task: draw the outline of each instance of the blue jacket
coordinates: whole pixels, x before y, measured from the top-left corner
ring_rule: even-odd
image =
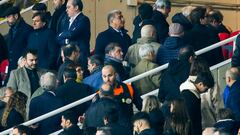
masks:
[[[38,29],[33,31],[30,35],[28,39],[28,41],[27,48],[32,49],[34,49],[38,51],[38,66],[39,68],[48,69],[52,69],[52,70],[56,69],[56,62],[59,52],[59,47],[56,42],[55,37],[54,31],[51,30],[45,27]]]
[[[45,91],[43,94],[37,97],[33,98],[31,102],[30,101],[29,115],[29,119],[32,119],[47,113],[57,109],[63,106],[63,104],[60,99],[57,98],[53,92],[49,91]],[[39,126],[37,129],[36,133],[37,133],[40,135],[46,135],[50,133],[52,133],[60,129],[61,118],[61,114],[59,114],[52,117],[51,117],[39,122]]]
[[[226,108],[227,108],[231,109],[235,117],[235,120],[240,121],[240,106],[239,108],[240,102],[240,82],[238,79],[237,82],[236,80],[230,88],[229,86],[229,95],[226,102],[226,106],[225,104]]]
[[[99,89],[103,83],[101,68],[93,72],[90,76],[86,77],[83,81],[83,83],[88,85],[91,86],[93,91],[95,91],[99,90]]]
[[[169,61],[173,59],[177,59],[178,58],[178,54],[181,47],[185,45],[186,45],[184,41],[183,41],[181,37],[168,37],[165,41],[164,43],[159,49],[157,53],[157,55],[156,60],[159,65],[162,65],[169,62]]]
[[[103,59],[105,55],[105,49],[108,44],[112,42],[114,42],[119,43],[122,49],[124,55],[124,57],[128,49],[131,44],[131,39],[127,33],[127,32],[124,28],[122,31],[123,36],[121,36],[121,34],[116,31],[111,27],[109,26],[110,27],[106,30],[98,34],[97,39],[96,37],[95,54],[96,54],[100,55]]]

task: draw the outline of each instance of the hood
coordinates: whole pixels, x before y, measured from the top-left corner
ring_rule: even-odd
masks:
[[[168,37],[165,41],[163,45],[165,47],[171,49],[179,49],[183,46],[185,45],[184,42],[181,37]]]
[[[197,90],[195,86],[192,82],[196,80],[196,76],[189,76],[189,77],[185,82],[180,85],[180,90],[181,92],[185,90],[188,90],[193,93],[196,97],[200,99],[200,94]]]

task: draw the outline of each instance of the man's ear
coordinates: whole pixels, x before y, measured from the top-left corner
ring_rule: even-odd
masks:
[[[66,120],[66,124],[69,125],[71,124],[71,122],[68,118],[68,120]]]

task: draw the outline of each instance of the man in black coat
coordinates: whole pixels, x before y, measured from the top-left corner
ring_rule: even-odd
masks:
[[[152,17],[153,22],[155,27],[156,27],[157,35],[157,41],[161,44],[163,44],[165,40],[168,36],[168,31],[169,25],[167,21],[166,20],[167,17],[171,10],[171,2],[168,0],[157,0],[154,5],[154,9]]]
[[[75,116],[73,112],[69,111],[65,113],[62,116],[61,121],[61,125],[63,129],[63,131],[58,134],[61,135],[83,135],[83,133],[80,129],[77,124],[78,120],[78,119],[76,115]]]
[[[56,92],[56,96],[62,100],[65,106],[75,101],[79,100],[92,94],[91,90],[89,86],[81,83],[78,83],[75,81],[77,76],[76,71],[75,69],[69,68],[65,68],[63,75],[64,79],[64,84],[61,86],[57,88]],[[79,116],[83,114],[86,110],[88,108],[89,102],[85,102],[85,103],[71,109],[75,114],[75,115]]]
[[[47,72],[47,73],[41,76],[40,83],[41,87],[45,90],[43,94],[32,99],[30,103],[29,114],[29,119],[32,119],[47,113],[57,109],[63,106],[63,104],[61,100],[57,98],[55,93],[56,81],[56,77],[53,73]],[[44,135],[46,135],[54,132],[60,129],[61,118],[61,114],[59,114],[52,117],[46,119],[37,123],[37,128],[35,134]]]
[[[76,44],[80,49],[80,52],[79,63],[83,64],[80,66],[84,69],[82,70],[87,70],[87,57],[89,56],[90,52],[90,43],[89,45],[90,39],[90,34],[91,36],[90,29],[90,21],[88,17],[84,15],[82,11],[83,7],[83,4],[81,0],[68,0],[67,5],[67,11],[66,9],[69,19],[69,25],[66,26],[63,32],[60,33],[57,38],[58,42],[61,46],[64,46],[70,43]]]
[[[10,7],[5,13],[6,19],[7,17],[7,22],[10,27],[6,41],[7,41],[8,49],[8,54],[9,64],[8,73],[10,73],[10,71],[17,68],[17,62],[18,60],[22,55],[26,48],[27,42],[28,37],[33,30],[31,26],[26,23],[23,19],[20,14],[20,9],[17,7]]]
[[[121,11],[119,10],[114,10],[109,13],[108,14],[108,22],[109,28],[106,30],[98,34],[96,41],[95,50],[95,54],[99,54],[103,59],[105,55],[105,49],[108,44],[112,42],[114,42],[118,43],[121,47],[123,51],[123,53],[124,57],[127,51],[127,50],[131,44],[131,39],[127,33],[127,30],[124,29],[124,19]]]
[[[59,48],[56,42],[55,37],[54,31],[51,31],[53,30],[47,28],[47,21],[46,14],[44,13],[35,13],[32,18],[33,20],[33,25],[34,31],[29,35],[27,47],[29,49],[33,49],[38,51],[38,67],[41,68],[54,70],[58,69],[56,67],[56,62],[59,52]]]

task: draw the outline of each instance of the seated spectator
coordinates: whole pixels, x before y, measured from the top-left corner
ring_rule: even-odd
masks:
[[[56,97],[60,99],[63,103],[65,105],[67,105],[78,100],[88,96],[93,93],[92,92],[92,91],[88,85],[81,83],[77,83],[76,80],[77,75],[75,69],[71,67],[66,67],[63,73],[64,83],[63,85],[59,86],[56,90]],[[79,116],[83,114],[87,109],[90,103],[91,102],[86,102],[82,104],[71,109],[75,114],[75,115]]]
[[[119,45],[118,43],[110,43],[105,49],[105,54],[104,65],[112,65],[116,71],[119,76],[121,80],[124,80],[128,78],[128,74],[129,70],[126,70],[122,62],[123,62],[123,54],[122,49]]]
[[[139,53],[139,49],[142,45],[147,44],[151,45],[154,48],[155,52],[156,53],[160,46],[160,44],[156,42],[156,30],[153,25],[146,25],[142,27],[141,32],[141,38],[137,39],[137,43],[134,44],[130,46],[124,59],[129,63],[131,67],[135,67],[139,62],[141,59]]]
[[[167,63],[171,61],[170,60],[178,58],[179,50],[184,46],[186,46],[186,44],[182,38],[182,37],[184,34],[183,28],[180,24],[176,23],[174,23],[169,26],[169,37],[167,37],[163,45],[158,49],[156,57],[156,63],[157,61],[158,65],[162,65]]]
[[[141,46],[139,49],[139,54],[141,58],[141,61],[137,64],[135,68],[132,69],[130,73],[130,77],[133,77],[146,72],[153,69],[157,68],[158,66],[155,62],[154,64],[155,58],[155,52],[154,48],[151,45],[147,44],[143,44],[145,45],[141,45]],[[142,95],[147,93],[158,88],[159,88],[160,81],[161,77],[161,73],[155,73],[157,74],[150,75],[139,80],[133,82],[134,86],[139,90]]]
[[[135,132],[139,135],[158,135],[155,130],[151,128],[150,123],[149,117],[147,113],[145,112],[139,112],[135,114],[132,119],[134,129],[134,133]]]
[[[101,57],[97,55],[93,55],[88,58],[88,69],[90,73],[90,77],[89,75],[88,77],[84,78],[83,83],[86,84],[87,84],[92,87],[92,90],[95,91],[99,90],[99,89],[103,83],[101,69],[102,71],[103,61]]]
[[[190,135],[191,133],[191,122],[184,99],[178,98],[180,99],[175,99],[170,102],[170,113],[168,117],[166,119],[164,126],[164,134],[169,135]]]
[[[118,123],[119,119],[118,112],[120,110],[116,110],[116,108],[112,108],[112,109],[106,111],[106,113],[104,117],[104,122],[105,126],[103,127],[109,127],[111,130],[110,129],[111,135],[130,135],[133,133],[129,130],[126,130],[126,127],[123,126]],[[121,117],[120,119],[122,119]]]
[[[138,8],[138,16],[135,17],[133,21],[134,28],[132,36],[132,44],[134,44],[138,41],[136,40],[141,37],[141,30],[144,25],[153,25],[153,21],[151,20],[153,11],[153,7],[149,4],[148,3],[145,3],[141,4]]]
[[[63,104],[60,99],[57,98],[55,93],[56,87],[56,77],[53,73],[49,72],[43,74],[40,79],[40,84],[43,89],[44,89],[44,93],[43,94],[32,99],[30,103],[29,112],[29,119],[33,119],[37,117],[57,109],[63,106]],[[60,124],[61,114],[59,114],[49,118],[43,120],[39,122],[34,125],[35,129],[34,130],[34,134],[39,135],[43,135],[52,133],[60,129]]]
[[[75,116],[75,114],[69,111],[67,112],[65,112],[62,116],[61,121],[61,125],[63,129],[63,131],[57,135],[83,135],[82,131],[80,129],[77,124],[78,120],[77,122],[77,116]]]
[[[63,84],[64,82],[63,77],[63,73],[66,67],[68,67],[70,65],[76,65],[78,63],[78,59],[80,55],[79,48],[78,46],[71,44],[64,46],[62,49],[63,56],[62,54],[60,55],[64,57],[61,58],[65,58],[63,60],[63,64],[61,64],[61,66],[59,68],[57,77],[58,85],[59,86]]]
[[[162,111],[160,109],[160,104],[156,96],[152,95],[148,96],[143,99],[143,106],[141,111],[144,112],[145,112],[149,114],[149,118],[151,126],[158,134],[162,134],[163,132],[164,118]]]
[[[182,25],[183,29],[183,31],[187,31],[191,30],[193,26],[190,20],[189,16],[191,12],[195,7],[191,6],[186,6],[182,8],[181,11],[183,12],[177,13],[172,17],[172,23],[178,23]]]
[[[0,131],[2,131],[17,125],[24,122],[26,119],[26,110],[27,96],[21,92],[17,91],[19,92],[15,92],[12,96],[9,97],[8,102],[2,104],[1,108],[0,109],[1,122],[0,125]]]
[[[236,135],[238,131],[239,127],[239,123],[234,120],[234,115],[233,115],[231,110],[227,108],[221,108],[223,109],[219,109],[218,114],[218,120],[214,125],[215,128],[218,129],[229,129],[227,130],[231,131],[231,133],[232,135]]]
[[[17,125],[19,126],[13,127],[13,131],[12,129],[11,135],[33,135],[32,132],[31,128],[28,127],[23,125]]]

